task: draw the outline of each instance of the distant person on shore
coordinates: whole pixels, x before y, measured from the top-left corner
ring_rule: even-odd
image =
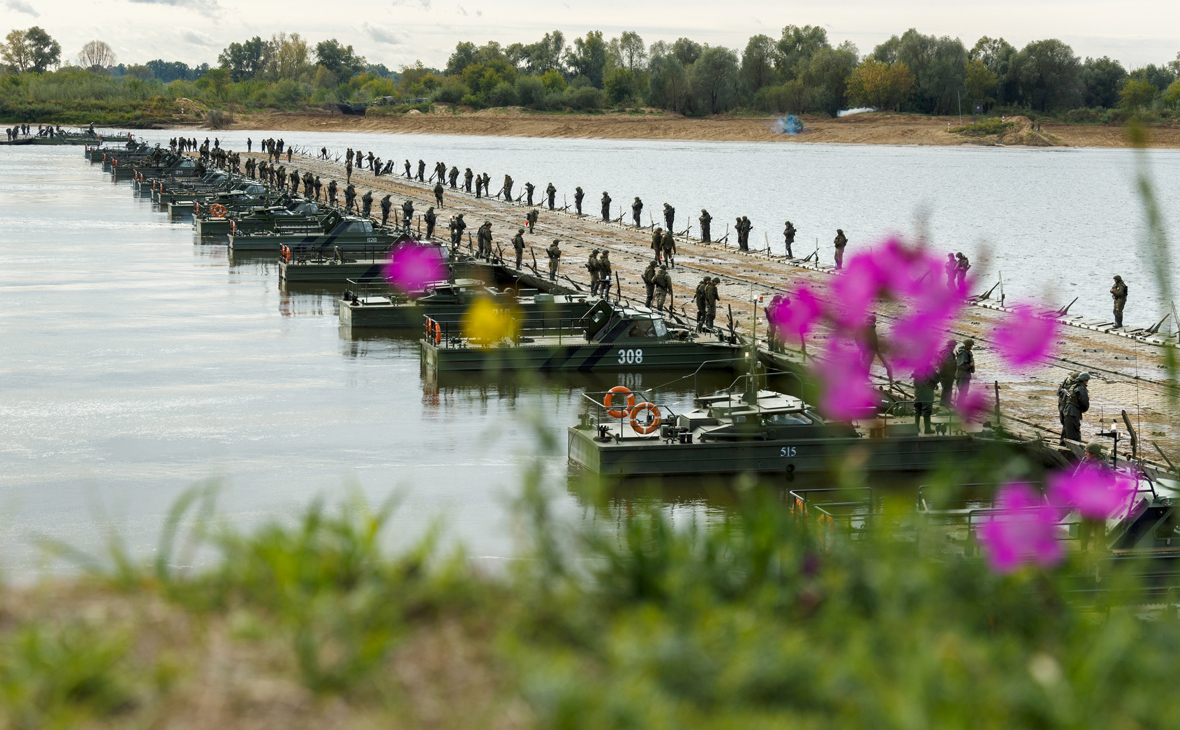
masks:
[[[407,179],[412,179],[411,163],[409,159],[404,160],[404,174]]]
[[[484,191],[484,181],[482,175],[478,175],[475,179],[475,195],[476,199],[481,199]]]
[[[946,285],[948,289],[953,289],[956,281],[956,273],[958,264],[954,254],[948,253],[946,262],[944,265],[944,269],[946,280]]]
[[[598,292],[600,296],[609,297],[612,280],[612,267],[609,258],[609,251],[604,250],[599,259],[598,273],[599,277],[598,282]]]
[[[449,175],[449,185],[450,189],[455,190],[457,189],[457,180],[459,175],[459,171],[457,167],[453,166],[450,170]]]
[[[534,194],[535,186],[530,182],[526,182],[525,185],[526,197],[527,201],[526,205],[530,207],[534,206]]]
[[[592,297],[598,294],[599,284],[599,249],[593,249],[589,256],[586,264],[586,268],[589,273],[590,281],[590,293]]]
[[[369,190],[361,199],[362,203],[362,216],[368,219],[371,215],[373,199],[373,191]]]
[[[490,221],[485,220],[485,223],[477,230],[478,257],[483,258],[489,262],[492,255],[492,225]]]
[[[840,271],[843,267],[844,254],[845,248],[848,244],[848,240],[842,229],[837,229],[837,234],[834,240],[835,254],[835,269]]]
[[[968,395],[975,368],[973,352],[974,339],[967,339],[955,350],[956,372],[955,378],[956,384],[956,396],[961,402]]]
[[[584,197],[584,193],[581,187],[577,187],[575,193],[575,203],[576,213],[578,216],[582,216],[582,202]]]
[[[1088,383],[1091,375],[1087,372],[1082,372],[1077,376],[1073,385],[1068,389],[1062,414],[1063,418],[1062,440],[1081,441],[1081,424],[1083,414],[1089,410]]]
[[[391,195],[387,194],[380,200],[381,214],[381,225],[386,227],[392,206]]]
[[[1113,275],[1114,283],[1110,290],[1113,301],[1113,311],[1116,328],[1123,328],[1123,312],[1128,296],[1128,287],[1123,281],[1121,275]]]
[[[957,341],[953,339],[949,339],[943,349],[941,354],[937,373],[941,390],[940,397],[940,404],[945,408],[950,408],[953,389],[957,371],[957,364],[955,354]]]
[[[603,222],[611,223],[610,212],[611,199],[608,193],[604,190],[601,200],[601,213]]]
[[[663,262],[670,267],[675,269],[674,255],[676,252],[675,240],[671,229],[664,232],[662,243]]]
[[[421,158],[418,162],[417,173],[417,180],[421,182],[425,182],[425,175],[426,163]]]
[[[654,291],[654,283],[657,272],[657,261],[651,260],[641,276],[645,286],[645,307],[649,309],[653,307]]]
[[[636,228],[641,228],[641,215],[644,205],[639,196],[635,196],[634,200],[631,207],[633,216],[633,222]]]
[[[522,263],[523,253],[525,249],[525,243],[523,235],[525,229],[521,228],[513,239],[513,245],[515,253],[515,268],[518,270],[522,270]]]
[[[674,231],[675,210],[676,209],[666,202],[663,207],[665,222],[668,231]]]
[[[469,166],[464,173],[464,189],[468,194],[472,193],[472,180],[474,176],[473,172]]]
[[[653,233],[651,243],[651,247],[653,251],[654,259],[657,265],[662,264],[661,255],[663,235],[663,228],[657,226]]]
[[[414,209],[412,200],[408,199],[402,204],[403,220],[403,228],[409,230],[411,225]]]
[[[715,322],[718,303],[720,299],[719,294],[719,287],[721,280],[717,277],[713,277],[704,292],[706,301],[706,327],[711,330],[715,327]]]
[[[444,187],[440,179],[435,185],[433,190],[437,207],[441,208],[443,207]]]
[[[784,238],[787,258],[793,259],[794,257],[792,249],[796,234],[796,230],[792,223],[788,220],[785,224],[784,233]]]
[[[656,293],[656,306],[657,310],[663,311],[667,298],[672,294],[672,282],[667,270],[667,266],[661,265],[655,277],[654,281]]]
[[[331,180],[328,186],[327,193],[328,191],[328,199],[331,206],[336,206],[337,202],[337,196],[338,188],[336,180]]]
[[[535,209],[531,209],[526,215],[526,220],[530,234],[535,233],[535,227],[539,217],[539,212]]]
[[[345,190],[345,194],[346,210],[348,213],[352,213],[355,205],[356,197],[356,191],[353,185],[348,184]]]
[[[545,192],[549,209],[552,211],[555,209],[555,199],[556,189],[554,185],[550,182],[547,187]]]
[[[967,271],[971,268],[971,264],[966,256],[959,251],[956,255],[956,285],[958,290],[962,291],[966,285],[966,280]]]
[[[512,189],[514,181],[510,175],[506,174],[504,178],[503,188],[501,192],[505,201],[513,202]]]
[[[426,224],[426,239],[429,240],[433,239],[434,231],[436,226],[437,218],[433,207],[431,205],[423,215],[423,220]]]

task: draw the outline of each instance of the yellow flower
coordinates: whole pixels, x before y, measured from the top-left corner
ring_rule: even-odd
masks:
[[[473,344],[483,347],[492,346],[506,339],[514,339],[518,328],[518,322],[514,312],[509,308],[499,306],[488,297],[481,297],[470,306],[464,315],[462,322],[463,335]]]

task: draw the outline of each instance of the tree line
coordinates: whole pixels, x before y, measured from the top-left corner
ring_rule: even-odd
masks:
[[[1109,121],[1102,111],[1119,109],[1171,117],[1180,105],[1180,52],[1173,61],[1130,69],[1108,57],[1080,59],[1066,43],[1056,39],[1036,40],[1019,49],[1001,38],[981,37],[970,49],[958,38],[922,34],[914,28],[888,39],[863,56],[850,41],[834,45],[823,27],[787,25],[778,37],[754,35],[741,50],[701,43],[687,38],[648,44],[633,30],[608,39],[598,30],[570,40],[557,30],[532,43],[459,42],[443,68],[429,68],[420,62],[393,72],[358,55],[351,46],[332,38],[314,44],[294,32],[230,43],[218,56],[216,65],[190,66],[158,59],[137,65],[120,65],[107,44],[96,40],[85,45],[67,72],[83,70],[145,85],[161,97],[187,97],[246,106],[292,108],[300,105],[383,99],[393,113],[408,106],[442,103],[473,108],[520,106],[538,110],[589,110],[648,106],[696,117],[742,110],[775,113],[835,115],[839,110],[860,107],[925,114],[969,113],[977,103],[992,111],[1062,114],[1076,121]],[[61,47],[42,28],[11,31],[0,48],[6,77],[45,73],[61,65]],[[18,90],[18,81],[0,87]]]

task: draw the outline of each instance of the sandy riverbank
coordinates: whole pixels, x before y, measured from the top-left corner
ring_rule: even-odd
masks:
[[[236,115],[234,130],[327,131],[478,135],[562,138],[651,139],[719,141],[957,146],[962,145],[1015,145],[1093,147],[1127,147],[1124,127],[1046,123],[1039,132],[1017,129],[1013,135],[972,138],[948,131],[948,123],[957,127],[959,118],[895,114],[861,114],[839,119],[805,117],[805,132],[794,136],[774,132],[774,117],[731,117],[691,118],[655,112],[647,113],[578,115],[529,113],[514,109],[495,109],[461,114],[441,113],[354,117],[326,111],[291,113],[273,112]],[[1180,149],[1180,127],[1155,127],[1150,130],[1152,147]]]

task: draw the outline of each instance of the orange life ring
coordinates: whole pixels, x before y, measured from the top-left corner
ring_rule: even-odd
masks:
[[[211,214],[215,217],[219,217],[223,218],[227,215],[227,210],[225,206],[218,203],[216,203],[211,206],[210,210]]]
[[[661,415],[658,407],[648,401],[635,406],[630,409],[629,414],[631,418],[630,422],[633,430],[642,435],[646,435],[651,433],[658,429],[661,423]],[[643,412],[649,413],[651,420],[647,425],[640,425],[638,417]]]
[[[624,417],[629,410],[635,406],[636,400],[632,392],[624,386],[615,386],[609,390],[604,398],[603,405],[607,410],[607,414],[613,418],[620,419]],[[615,395],[626,396],[627,400],[626,410],[613,408],[613,400]]]
[[[229,227],[231,235],[236,235],[236,223],[233,219],[229,219]]]
[[[291,258],[291,251],[290,247],[286,245],[281,245],[280,255],[281,259],[285,262],[290,262]]]
[[[440,324],[431,318],[427,317],[425,321],[426,340],[429,341],[433,340],[436,345],[440,343],[442,338]]]

